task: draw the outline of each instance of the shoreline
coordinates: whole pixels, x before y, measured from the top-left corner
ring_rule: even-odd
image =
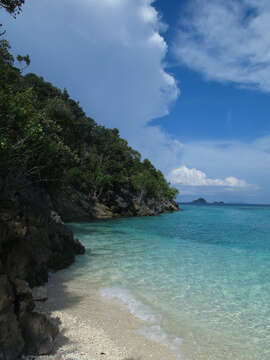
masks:
[[[58,319],[60,330],[55,342],[53,354],[34,358],[42,360],[98,360],[102,359],[109,360],[145,360],[149,359],[162,360],[176,360],[177,358],[168,345],[147,338],[137,330],[144,325],[144,321],[131,314],[125,306],[115,299],[106,299],[100,293],[101,284],[93,284],[86,289],[83,282],[73,279],[66,279],[64,271],[53,273],[47,285],[48,299],[44,302],[37,302],[36,309]]]

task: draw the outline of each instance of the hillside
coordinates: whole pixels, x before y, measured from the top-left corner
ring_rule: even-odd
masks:
[[[2,181],[10,187],[15,186],[20,187],[21,180],[27,178],[29,183],[42,185],[56,199],[61,199],[53,203],[62,216],[66,219],[74,217],[64,210],[72,210],[67,202],[71,201],[82,210],[77,209],[78,219],[83,219],[108,216],[152,215],[167,210],[174,209],[175,204],[172,202],[177,193],[176,189],[171,188],[160,171],[155,168],[148,159],[142,161],[139,153],[128,146],[127,142],[120,137],[117,129],[108,129],[99,125],[92,119],[86,116],[79,104],[70,98],[67,90],[63,92],[41,78],[33,74],[22,75],[19,69],[13,67],[13,58],[8,52],[8,43],[2,39],[1,43],[0,96],[1,130],[0,149],[1,153],[0,166]],[[103,205],[103,210],[95,210],[95,205],[99,203]]]
[[[46,354],[50,352],[57,332],[57,324],[47,317],[35,311],[35,305],[31,289],[48,281],[48,271],[61,269],[72,263],[76,254],[84,254],[84,248],[65,226],[63,221],[77,221],[124,216],[156,215],[163,212],[179,210],[174,200],[177,191],[168,184],[162,173],[153,166],[149,160],[141,160],[140,154],[134,150],[120,137],[117,129],[108,129],[99,125],[85,114],[79,104],[70,98],[66,90],[62,91],[34,74],[22,75],[22,71],[14,66],[14,60],[9,51],[9,43],[0,39],[0,196],[0,359],[11,360],[18,358],[24,353],[31,354]],[[21,63],[29,64],[29,57],[19,57]]]

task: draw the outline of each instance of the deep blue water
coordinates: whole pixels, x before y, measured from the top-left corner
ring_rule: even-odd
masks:
[[[181,212],[153,217],[129,218],[70,225],[88,250],[86,256],[79,257],[75,266],[68,271],[87,283],[95,281],[102,287],[101,293],[108,298],[115,297],[126,304],[127,308],[136,315],[146,320],[145,326],[139,330],[149,337],[168,343],[180,359],[209,360],[270,360],[270,206],[204,206],[184,205]]]

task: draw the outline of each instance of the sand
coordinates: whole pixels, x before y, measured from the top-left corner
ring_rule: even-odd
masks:
[[[53,274],[47,286],[48,290],[48,300],[44,302],[38,302],[37,307],[39,311],[48,313],[53,317],[59,319],[60,325],[60,332],[55,343],[55,347],[52,355],[39,357],[36,359],[49,360],[101,360],[146,360],[150,359],[161,360],[175,360],[176,358],[169,347],[154,340],[149,340],[137,330],[142,326],[144,322],[128,312],[125,306],[115,300],[109,300],[100,296],[100,285],[93,283],[90,287],[86,288],[85,283],[81,283],[75,279],[67,281],[60,270],[60,272]]]

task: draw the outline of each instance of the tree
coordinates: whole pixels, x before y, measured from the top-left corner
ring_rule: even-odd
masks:
[[[13,65],[14,61],[14,59],[12,55],[11,55],[9,51],[10,47],[9,42],[6,40],[2,39],[1,41],[0,39],[0,66],[6,64]]]
[[[21,12],[22,8],[22,6],[25,2],[25,0],[0,0],[0,9],[2,8],[4,9],[14,17]]]
[[[17,56],[17,61],[21,63],[23,62],[25,63],[25,67],[22,70],[22,71],[27,67],[30,65],[31,61],[29,55],[27,54],[26,56],[18,55]]]

